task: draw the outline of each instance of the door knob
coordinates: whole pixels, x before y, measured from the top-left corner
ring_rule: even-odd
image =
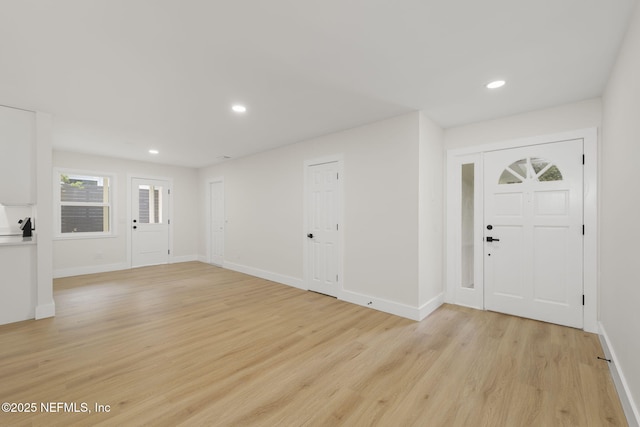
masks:
[[[314,237],[312,233],[308,233],[310,234],[307,234],[308,239],[309,238],[313,238]]]
[[[133,228],[134,230],[137,229],[137,226],[134,225]]]
[[[497,239],[490,236],[488,236],[487,238],[486,236],[486,241],[489,242],[500,241],[500,239]]]

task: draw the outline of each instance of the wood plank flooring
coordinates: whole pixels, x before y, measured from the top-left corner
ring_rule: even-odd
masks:
[[[0,413],[0,426],[102,425],[107,426],[338,426],[588,426],[627,425],[605,361],[595,359],[603,353],[596,335],[569,328],[498,314],[445,305],[420,323],[205,264],[192,262],[55,280],[56,318],[0,326],[0,402],[37,403],[36,413]],[[41,403],[76,403],[78,413],[55,406],[60,412],[42,412]],[[95,412],[95,404],[109,405],[110,412]],[[84,402],[92,413],[82,411]]]

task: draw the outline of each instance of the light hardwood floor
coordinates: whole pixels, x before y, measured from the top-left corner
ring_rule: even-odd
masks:
[[[420,323],[209,265],[193,262],[55,280],[56,318],[0,326],[0,402],[37,403],[37,414],[0,413],[1,425],[220,426],[337,426],[596,426],[627,425],[605,362],[596,359],[602,352],[597,336],[579,330],[498,314],[445,305]],[[87,404],[92,413],[42,413],[41,402]],[[110,405],[110,413],[96,413],[94,404]]]

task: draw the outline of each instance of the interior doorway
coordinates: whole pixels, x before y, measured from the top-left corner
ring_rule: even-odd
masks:
[[[575,140],[493,151],[484,154],[484,228],[484,304],[486,309],[578,328],[583,327],[583,277],[582,264],[583,244],[582,240],[583,196],[583,140]]]
[[[597,332],[597,133],[594,128],[554,135],[529,138],[447,151],[447,229],[446,233],[447,273],[446,300],[452,303],[511,314],[584,329],[590,332]]]
[[[325,159],[305,164],[305,218],[304,222],[305,276],[305,282],[307,289],[328,295],[338,297],[341,289],[341,250],[342,232],[340,228],[341,222],[342,191],[341,176],[341,159]]]
[[[170,249],[169,245],[170,229],[169,207],[170,200],[170,182],[165,180],[141,178],[131,178],[130,189],[131,198],[130,203],[130,212],[131,222],[130,226],[131,236],[131,266],[136,267],[152,265],[165,264],[169,262]]]

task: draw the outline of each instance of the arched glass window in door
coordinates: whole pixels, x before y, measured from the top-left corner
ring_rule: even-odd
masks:
[[[555,181],[560,181],[564,178],[557,166],[550,161],[539,158],[531,157],[529,158],[521,159],[508,166],[502,173],[499,179],[499,184],[516,184],[528,181],[546,182]]]

